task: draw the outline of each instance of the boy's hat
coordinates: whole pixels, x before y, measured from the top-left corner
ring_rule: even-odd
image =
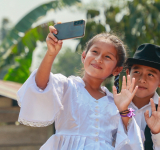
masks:
[[[155,45],[146,43],[141,45],[140,45],[136,51],[133,57],[134,58],[128,58],[125,64],[129,65],[130,66],[135,65],[133,64],[137,64],[147,66],[158,69],[159,71],[160,69],[160,46]]]

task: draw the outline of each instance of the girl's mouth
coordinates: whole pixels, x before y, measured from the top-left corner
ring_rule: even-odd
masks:
[[[91,64],[94,68],[98,69],[102,69],[99,65],[95,64]]]

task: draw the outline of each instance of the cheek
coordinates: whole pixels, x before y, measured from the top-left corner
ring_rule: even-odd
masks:
[[[138,83],[139,77],[133,74],[130,74],[130,80],[132,83],[132,79],[135,78],[135,87]]]
[[[134,76],[135,75],[131,73],[130,75],[130,79],[132,82],[132,78],[135,78],[135,82],[137,78]]]

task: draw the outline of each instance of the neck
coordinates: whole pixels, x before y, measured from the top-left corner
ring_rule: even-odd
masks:
[[[101,84],[103,81],[103,80],[96,78],[93,77],[86,74],[85,74],[83,78],[82,78],[85,83],[85,88],[89,93],[91,96],[98,100],[99,99],[106,95],[105,90],[104,92],[101,88]]]
[[[104,80],[92,77],[86,74],[84,74],[83,78],[82,78],[85,83],[85,86],[86,88],[89,87],[95,90],[96,90],[100,89],[101,85]]]
[[[150,100],[150,98],[152,98],[154,94],[143,98],[138,97],[135,95],[132,101],[138,109],[139,109],[148,104],[149,104]]]

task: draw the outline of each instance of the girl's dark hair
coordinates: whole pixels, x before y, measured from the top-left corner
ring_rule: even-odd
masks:
[[[124,70],[125,70],[129,69],[129,73],[130,72],[133,65],[134,64],[130,64],[126,62],[124,64]]]
[[[86,43],[86,50],[85,48],[86,55],[87,53],[93,44],[100,39],[103,39],[110,40],[113,44],[117,52],[117,57],[116,55],[117,60],[117,64],[116,67],[120,67],[123,66],[124,61],[125,63],[126,55],[126,50],[124,44],[120,39],[119,37],[114,34],[106,33],[102,33],[98,34],[91,39]],[[115,75],[115,80],[114,85],[116,86],[117,90],[118,93],[119,91],[119,75],[117,75],[116,77]],[[112,74],[108,77],[112,77],[113,76]]]

